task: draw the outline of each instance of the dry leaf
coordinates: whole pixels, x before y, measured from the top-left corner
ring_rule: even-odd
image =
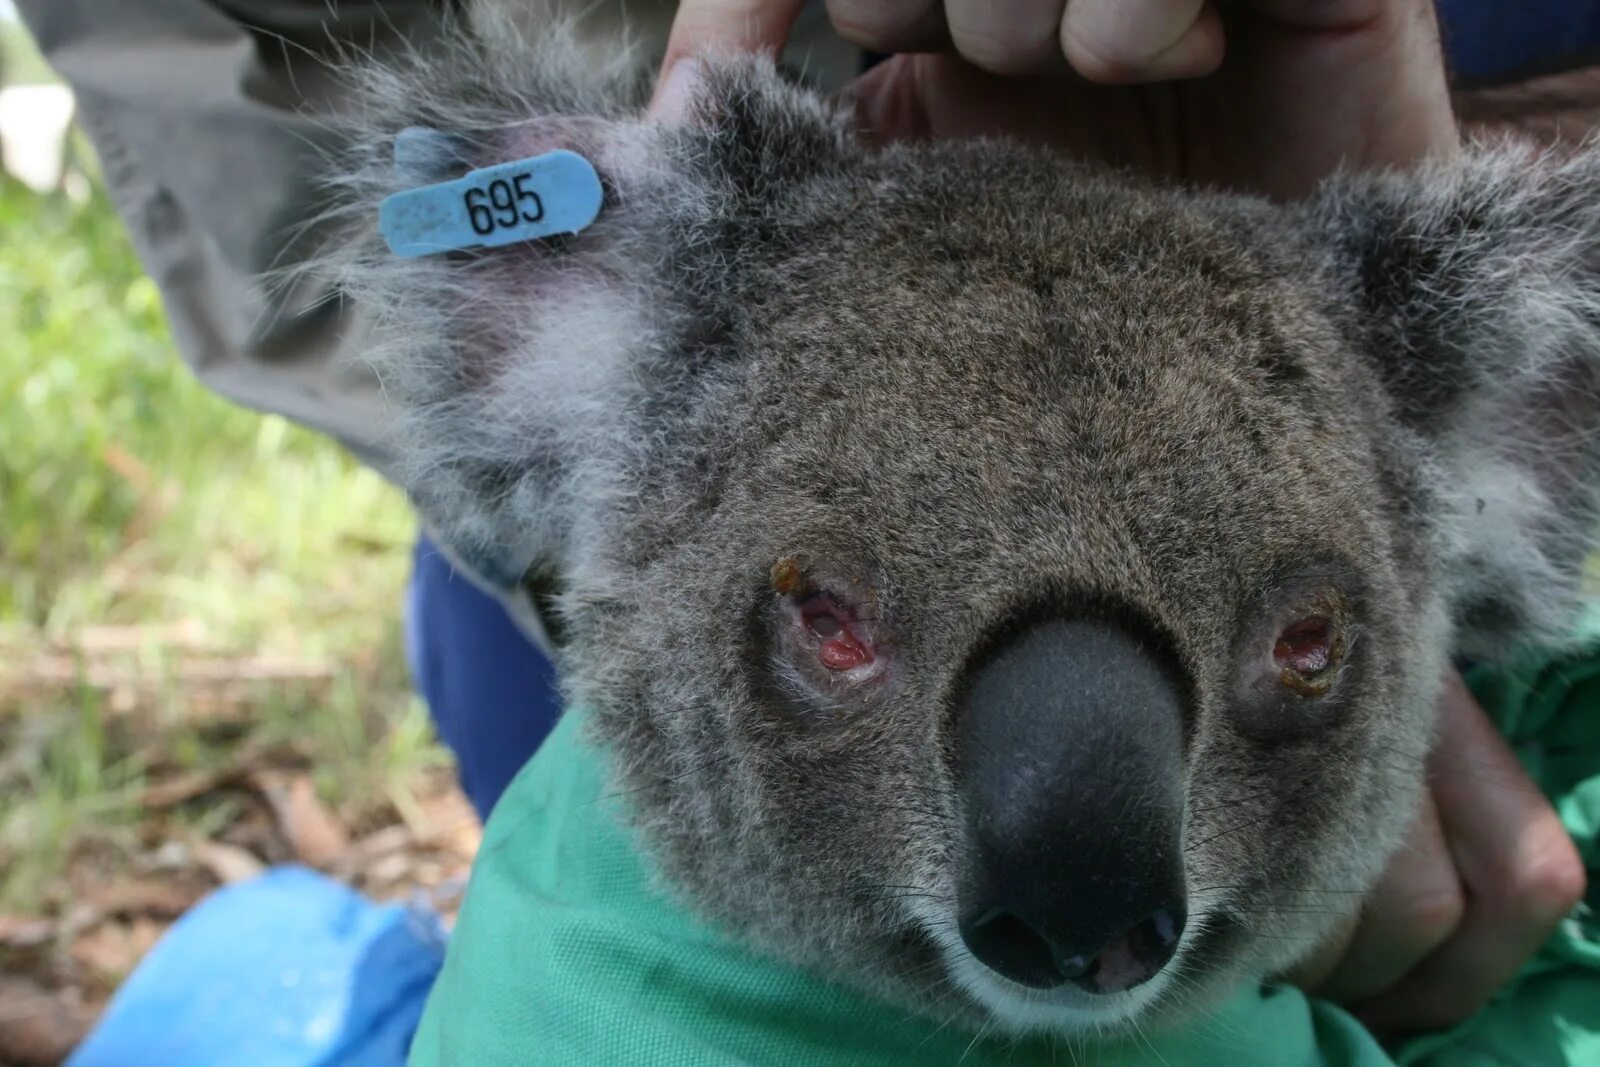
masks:
[[[141,793],[140,804],[146,808],[165,808],[187,801],[214,791],[239,779],[242,775],[241,767],[235,766],[199,771],[191,771],[149,786]]]
[[[384,855],[403,849],[414,844],[415,840],[409,828],[402,824],[395,824],[378,830],[362,838],[351,847],[347,854],[347,858],[360,862],[369,862]]]
[[[318,798],[310,778],[302,774],[289,777],[263,772],[251,775],[251,780],[269,804],[279,828],[290,845],[296,858],[310,865],[324,867],[332,864],[349,850],[349,841],[344,829]]]
[[[135,866],[138,871],[147,874],[161,872],[182,871],[191,867],[194,863],[190,848],[184,841],[174,840],[165,840],[152,852],[136,857]]]
[[[368,866],[364,874],[369,881],[379,883],[392,883],[402,881],[411,882],[415,880],[411,875],[413,860],[403,852],[395,852],[380,858]]]
[[[96,1015],[95,1011],[29,979],[8,975],[0,975],[0,1063],[15,1064],[21,1067],[53,1067],[63,1061],[87,1033]]]
[[[131,936],[131,929],[127,924],[119,922],[104,922],[73,941],[69,954],[72,960],[86,968],[98,978],[114,983],[126,976],[143,955]]]
[[[167,881],[128,879],[115,881],[86,894],[86,900],[104,913],[132,916],[147,915],[170,919],[178,917],[198,900],[202,893],[195,889]]]
[[[265,869],[264,864],[252,853],[242,848],[221,842],[197,839],[190,844],[197,860],[222,884],[233,884],[259,876]]]
[[[55,926],[50,920],[10,915],[0,915],[0,945],[10,949],[29,949],[38,947],[48,942],[54,934]]]
[[[131,945],[140,961],[149,952],[164,933],[168,925],[147,917],[138,917],[133,920],[129,936]]]

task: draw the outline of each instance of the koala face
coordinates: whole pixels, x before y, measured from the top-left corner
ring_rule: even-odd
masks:
[[[1286,964],[1360,897],[1412,812],[1449,630],[1423,491],[1409,475],[1431,460],[1393,433],[1393,402],[1329,305],[1261,219],[1068,171],[1048,157],[990,145],[918,150],[869,161],[779,207],[784,216],[810,213],[798,240],[761,267],[767,300],[739,302],[737,354],[679,428],[698,438],[708,467],[677,487],[697,501],[654,521],[621,599],[581,618],[573,661],[605,664],[606,680],[590,690],[604,738],[619,754],[648,838],[692,898],[775,949],[951,1007],[952,983],[976,1011],[1019,1026],[1097,1025],[1177,1007]],[[640,472],[642,484],[670,484],[666,467]]]
[[[1600,390],[1593,253],[1600,175],[1594,155],[1561,165],[1484,152],[1415,176],[1343,181],[1301,207],[1147,186],[1000,142],[865,150],[827,104],[754,62],[710,64],[681,123],[650,127],[629,116],[630,74],[577,58],[577,46],[501,33],[373,78],[374,100],[344,170],[353,212],[398,186],[385,158],[396,129],[419,122],[456,130],[473,166],[557,146],[584,151],[607,181],[607,210],[571,241],[399,264],[368,240],[352,242],[343,283],[394,327],[375,360],[398,404],[409,489],[441,538],[489,578],[543,573],[558,587],[566,684],[611,755],[644,844],[687,903],[777,955],[928,1010],[1021,1029],[1088,1029],[1170,1017],[1294,962],[1370,887],[1414,810],[1438,687],[1451,655],[1559,632],[1573,604],[1592,511]]]

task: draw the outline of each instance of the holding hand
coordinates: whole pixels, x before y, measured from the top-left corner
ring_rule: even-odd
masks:
[[[1440,735],[1428,762],[1428,788],[1408,838],[1357,918],[1293,975],[1298,985],[1348,1005],[1373,1029],[1406,1031],[1439,1028],[1461,1021],[1478,1009],[1522,967],[1585,893],[1585,870],[1574,844],[1555,813],[1461,681],[1452,676],[1440,705]]]
[[[1430,0],[1259,0],[1223,4],[1203,0],[831,0],[827,7],[839,33],[870,50],[899,53],[866,74],[852,89],[867,134],[882,139],[1004,133],[1058,145],[1084,157],[1199,182],[1284,196],[1303,193],[1335,168],[1399,165],[1453,150],[1457,138]],[[665,67],[694,52],[780,49],[801,6],[800,0],[684,0],[673,27]]]

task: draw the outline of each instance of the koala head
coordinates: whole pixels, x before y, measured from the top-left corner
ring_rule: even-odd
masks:
[[[1029,1030],[1159,1021],[1295,962],[1371,886],[1414,811],[1436,698],[1453,655],[1481,657],[1561,634],[1576,605],[1600,456],[1600,154],[1546,160],[1514,148],[1476,149],[1413,174],[1337,180],[1298,206],[1161,186],[1001,141],[861,147],[843,114],[756,60],[707,61],[693,77],[675,122],[645,123],[636,66],[588,53],[571,38],[494,32],[365,75],[370,97],[339,180],[347,211],[368,220],[379,197],[420,180],[389,165],[395,132],[416,123],[451,132],[455,149],[432,169],[440,177],[562,146],[593,160],[607,190],[601,218],[574,238],[400,262],[362,232],[343,254],[343,284],[379,314],[387,339],[373,357],[397,409],[408,487],[438,536],[488,579],[552,587],[568,696],[589,710],[645,846],[684,901],[772,953],[927,1010]]]

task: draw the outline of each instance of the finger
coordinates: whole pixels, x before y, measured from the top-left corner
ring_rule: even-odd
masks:
[[[1464,921],[1450,941],[1375,1002],[1360,1009],[1363,1019],[1379,1029],[1428,1029],[1458,1023],[1480,1007],[1517,972],[1585,893],[1585,873],[1580,856],[1557,816],[1494,727],[1458,679],[1452,678],[1441,708],[1441,735],[1431,761],[1432,791],[1452,854],[1467,890]]]
[[[1360,29],[1385,16],[1395,5],[1389,0],[1250,0],[1249,6],[1258,13],[1284,25],[1307,29],[1345,31]]]
[[[1342,959],[1315,992],[1328,999],[1346,1003],[1363,999],[1393,985],[1452,936],[1466,913],[1464,895],[1447,843],[1442,823],[1432,798],[1424,795],[1406,842],[1395,855],[1365,903],[1359,924]]]
[[[1026,142],[1051,145],[1069,152],[1087,153],[1095,146],[1091,139],[1097,122],[1106,120],[1111,104],[1092,94],[1061,94],[1059,77],[1001,76],[987,73],[951,53],[899,54],[873,67],[846,89],[846,97],[855,110],[858,132],[870,143],[881,144],[895,141],[1004,136]],[[1040,100],[1052,100],[1052,106],[1040,106]]]
[[[941,50],[948,47],[950,42],[941,0],[827,0],[826,8],[830,22],[841,37],[869,51],[884,53],[919,52]]]
[[[1122,84],[1196,77],[1214,72],[1222,61],[1224,48],[1223,24],[1214,6],[1205,0],[1069,0],[1061,26],[1061,46],[1070,64],[1083,78],[1100,83]]]
[[[1282,980],[1303,990],[1317,992],[1335,971],[1348,950],[1358,930],[1361,917],[1359,912],[1349,916],[1338,924],[1330,935],[1307,957],[1281,976]]]
[[[1011,75],[1044,71],[1062,64],[1060,36],[1065,0],[1014,0],[1003,5],[989,0],[947,0],[945,11],[950,37],[956,50],[975,66],[993,73]]]
[[[1228,147],[1233,156],[1251,161],[1244,177],[1251,188],[1282,199],[1304,196],[1337,169],[1407,167],[1428,156],[1446,156],[1456,149],[1460,138],[1452,112],[1432,0],[1249,0],[1225,5],[1229,61],[1220,78],[1234,128],[1253,131],[1245,143]]]
[[[663,89],[679,60],[692,55],[714,52],[764,52],[776,55],[783,48],[804,0],[683,0],[675,16],[662,66],[664,76],[650,105],[653,113],[662,105]]]

